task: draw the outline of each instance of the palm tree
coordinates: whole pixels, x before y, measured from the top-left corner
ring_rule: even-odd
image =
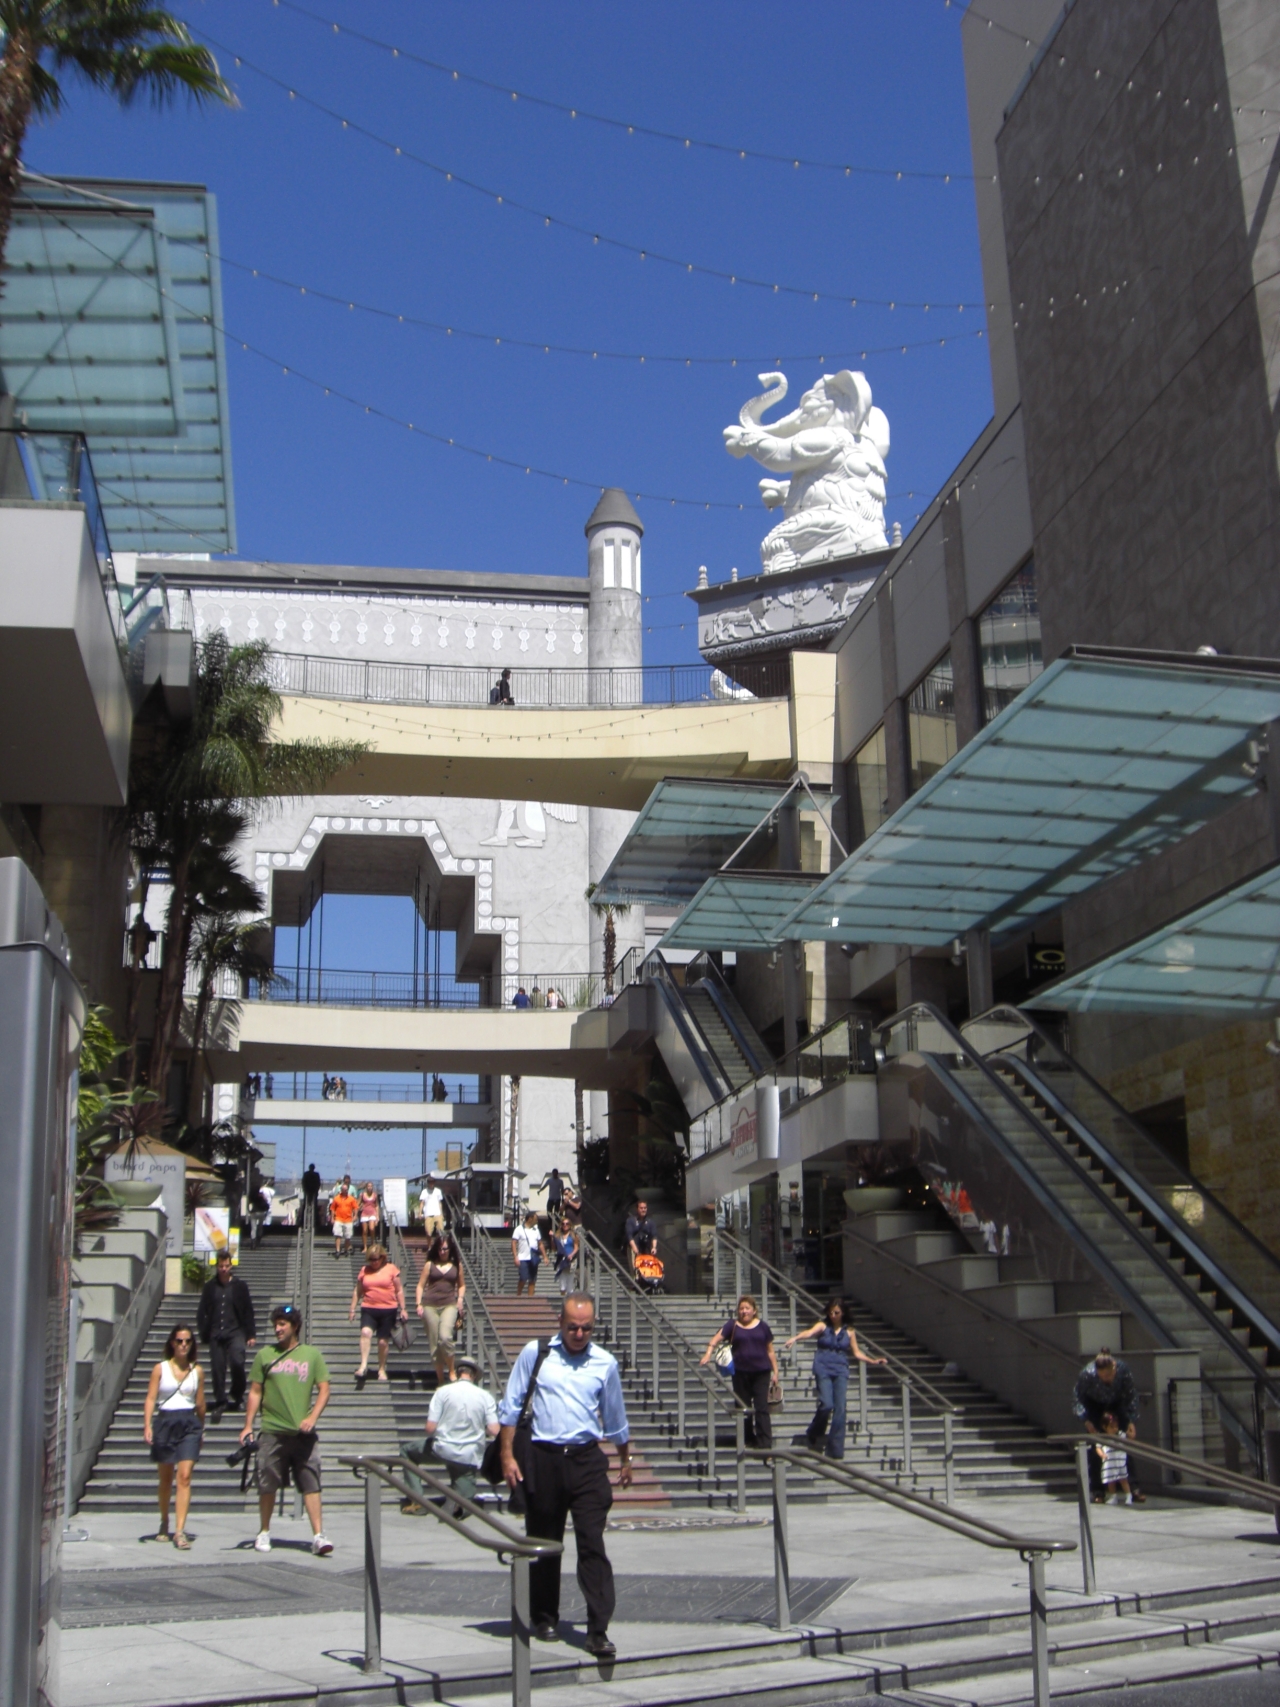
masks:
[[[602,943],[604,991],[606,995],[612,996],[614,992],[614,981],[616,962],[616,918],[623,917],[630,912],[630,904],[611,904],[597,903],[593,898],[598,886],[594,881],[586,888],[585,897],[594,913],[604,921],[603,939]]]
[[[262,933],[269,929],[270,921],[262,918],[242,919],[238,912],[212,912],[198,920],[193,935],[191,962],[197,974],[197,990],[191,1025],[192,1061],[188,1118],[193,1127],[202,1120],[204,1083],[206,1076],[209,1020],[215,1000],[222,1000],[224,1018],[238,1012],[238,999],[221,996],[217,987],[226,973],[232,975],[239,993],[248,979],[271,986],[277,980],[271,960],[258,945]]]
[[[316,792],[367,749],[359,742],[273,741],[272,730],[281,712],[281,700],[269,681],[270,649],[264,641],[233,647],[219,631],[199,648],[196,709],[189,724],[165,727],[137,753],[127,809],[131,842],[137,859],[161,857],[170,891],[160,961],[154,1037],[148,1067],[148,1081],[164,1103],[170,1067],[180,1040],[187,968],[196,921],[208,912],[257,911],[262,899],[247,882],[240,900],[226,900],[230,850],[249,822],[248,804],[259,799]]]
[[[197,102],[219,101],[232,106],[236,102],[209,50],[195,43],[185,25],[165,10],[140,0],[0,0],[0,262],[3,266],[27,130],[32,120],[56,113],[63,105],[64,95],[60,74],[73,71],[95,88],[111,93],[125,107],[145,92],[158,107],[183,92]]]

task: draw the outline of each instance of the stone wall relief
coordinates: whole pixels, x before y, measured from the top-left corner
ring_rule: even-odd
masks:
[[[578,806],[571,804],[504,800],[499,802],[499,815],[497,827],[493,835],[483,839],[481,846],[508,846],[541,848],[545,843],[547,831],[546,820],[548,816],[557,821],[568,824],[577,822]]]

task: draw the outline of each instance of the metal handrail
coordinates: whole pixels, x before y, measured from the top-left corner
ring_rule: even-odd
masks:
[[[468,1331],[473,1337],[473,1350],[483,1365],[486,1351],[490,1377],[495,1389],[503,1385],[499,1360],[502,1350],[501,1340],[487,1306],[482,1279],[477,1276],[465,1244],[455,1231],[453,1235],[459,1250],[463,1272],[467,1287],[466,1308]],[[472,1312],[474,1305],[484,1326],[485,1333],[476,1327]]]
[[[868,1335],[858,1332],[859,1343],[884,1359],[889,1370],[900,1382],[905,1383],[935,1414],[956,1416],[961,1409],[924,1378]],[[714,1232],[714,1238],[725,1242],[734,1257],[753,1264],[770,1278],[782,1292],[811,1311],[815,1319],[822,1318],[823,1306],[787,1275],[751,1250],[733,1235],[718,1227]]]
[[[364,1673],[373,1675],[382,1671],[381,1610],[381,1483],[391,1488],[481,1549],[511,1560],[512,1707],[531,1707],[530,1606],[529,1561],[563,1554],[562,1542],[529,1539],[428,1471],[400,1457],[341,1456],[338,1462],[351,1468],[356,1479],[364,1481],[365,1639]],[[445,1503],[425,1502],[395,1471],[404,1470],[442,1496]],[[497,1533],[498,1541],[477,1534],[449,1509],[455,1507]]]
[[[989,1521],[905,1492],[874,1475],[808,1452],[777,1448],[741,1448],[740,1457],[773,1462],[773,1524],[775,1567],[776,1625],[781,1632],[793,1627],[790,1612],[790,1575],[786,1491],[786,1466],[790,1464],[821,1476],[853,1492],[864,1494],[988,1547],[1018,1552],[1029,1571],[1030,1617],[1034,1707],[1050,1707],[1049,1662],[1044,1564],[1051,1555],[1076,1550],[1077,1543],[1016,1535]]]
[[[1121,1448],[1127,1454],[1148,1460],[1159,1466],[1193,1476],[1247,1498],[1271,1503],[1275,1509],[1276,1524],[1280,1529],[1280,1486],[1252,1478],[1158,1447],[1124,1437],[1116,1437]],[[1090,1507],[1092,1498],[1088,1474],[1088,1454],[1090,1449],[1111,1437],[1095,1434],[1055,1434],[1047,1437],[1048,1444],[1073,1446],[1076,1463],[1078,1504],[1084,1592],[1092,1595],[1096,1586],[1095,1557]]]
[[[1195,1311],[1219,1345],[1249,1370],[1250,1375],[1266,1380],[1265,1371],[1222,1325],[1205,1299],[1150,1242],[1137,1239],[1133,1226],[1120,1206],[1042,1120],[992,1068],[941,1012],[927,1003],[913,1003],[879,1027],[881,1038],[895,1027],[922,1016],[938,1027],[953,1047],[951,1051],[962,1058],[1036,1134],[1053,1155],[1087,1191],[1091,1199],[1160,1272],[1161,1276]],[[1069,1236],[1088,1252],[1090,1262],[1103,1274],[1117,1295],[1148,1330],[1165,1339],[1168,1333],[1139,1292],[1119,1273],[1083,1227],[1073,1219]],[[1013,1168],[1055,1219],[1061,1215],[1052,1192],[1003,1140],[994,1124],[970,1098],[967,1102],[991,1132]],[[911,1050],[923,1060],[936,1051]],[[963,1094],[963,1086],[952,1085],[953,1094]]]

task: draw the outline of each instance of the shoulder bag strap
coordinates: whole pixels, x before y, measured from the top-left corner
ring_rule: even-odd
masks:
[[[538,1353],[530,1377],[516,1427],[521,1428],[531,1423],[533,1401],[535,1396],[538,1378],[541,1368],[549,1353],[551,1341],[539,1339],[538,1344]]]

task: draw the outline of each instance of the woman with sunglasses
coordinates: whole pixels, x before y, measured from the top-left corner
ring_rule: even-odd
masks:
[[[199,1454],[206,1409],[203,1371],[197,1363],[194,1330],[184,1322],[174,1326],[164,1347],[164,1358],[153,1367],[144,1404],[144,1436],[158,1469],[158,1497],[161,1524],[154,1540],[169,1542],[169,1510],[176,1470],[177,1482],[175,1548],[186,1551],[192,1546],[185,1529],[189,1507],[192,1469]]]

